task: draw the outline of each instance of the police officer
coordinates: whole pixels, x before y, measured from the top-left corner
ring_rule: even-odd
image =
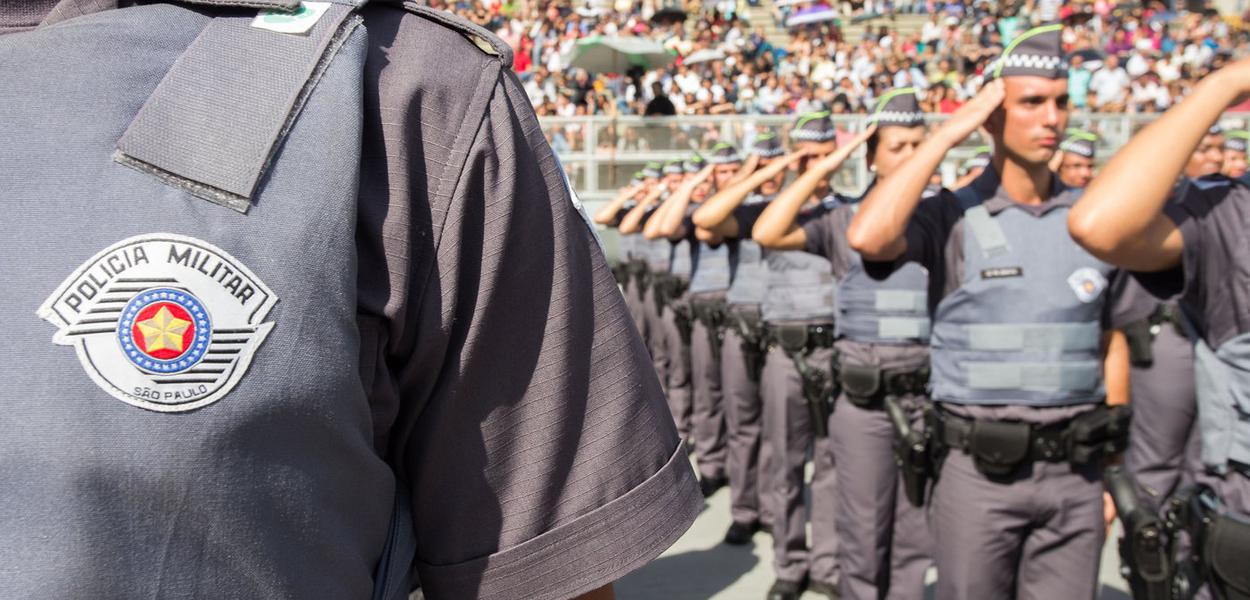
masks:
[[[623,235],[637,234],[644,239],[639,242],[646,261],[646,276],[643,299],[643,317],[648,335],[648,346],[656,374],[664,387],[673,419],[683,440],[690,440],[692,411],[686,358],[675,319],[671,314],[666,318],[666,304],[671,287],[681,285],[680,275],[689,273],[689,251],[676,252],[674,246],[666,239],[646,239],[643,235],[644,228],[671,194],[677,190],[684,178],[684,168],[681,160],[673,159],[657,167],[658,183],[641,202],[622,218],[618,230]]]
[[[1241,274],[1246,264],[1245,208],[1250,197],[1242,182],[1221,176],[1198,178],[1174,193],[1174,182],[1195,160],[1194,153],[1210,143],[1203,127],[1214,124],[1227,107],[1241,102],[1250,90],[1250,61],[1241,60],[1204,78],[1185,100],[1144,129],[1111,159],[1070,214],[1069,227],[1075,239],[1094,254],[1130,270],[1145,287],[1162,299],[1176,295],[1194,344],[1201,459],[1206,471],[1202,479],[1216,490],[1220,514],[1211,524],[1221,541],[1197,548],[1219,597],[1228,595],[1234,585],[1244,594],[1244,550],[1248,542],[1244,522],[1250,512],[1250,429],[1245,418],[1247,390],[1244,374],[1250,366],[1246,356],[1247,285]],[[1230,519],[1241,519],[1241,525],[1223,522]],[[1148,160],[1151,169],[1136,168]]]
[[[759,384],[766,344],[760,313],[766,290],[766,270],[761,249],[750,237],[750,230],[741,226],[741,222],[752,220],[781,189],[789,166],[799,159],[797,155],[787,156],[778,136],[770,131],[756,135],[749,157],[737,176],[710,198],[691,215],[692,224],[738,249],[730,255],[731,283],[726,295],[726,322],[721,349],[721,381],[727,429],[726,471],[730,493],[731,524],[723,538],[730,545],[750,544],[755,531],[770,529],[776,512],[771,503],[767,474],[773,471],[771,448],[762,442],[762,403]]]
[[[725,440],[719,367],[719,360],[712,352],[713,342],[719,351],[720,337],[719,319],[715,313],[729,284],[729,247],[717,242],[704,231],[705,242],[699,238],[697,229],[690,223],[690,215],[709,195],[718,177],[724,182],[736,174],[737,150],[726,144],[714,149],[715,165],[697,155],[686,163],[687,178],[647,224],[643,234],[649,238],[665,238],[674,244],[674,253],[680,252],[689,259],[690,269],[686,293],[667,302],[673,317],[685,319],[680,333],[683,350],[689,357],[689,380],[692,393],[691,429],[702,491],[706,498],[725,485]]]
[[[936,544],[937,598],[1092,597],[1097,589],[1098,558],[1104,541],[1104,502],[1100,483],[1104,450],[1123,436],[1125,414],[1104,406],[1103,369],[1108,286],[1115,270],[1077,247],[1066,234],[1066,218],[1073,196],[1047,168],[1061,138],[1067,115],[1066,69],[1060,51],[1060,25],[1046,25],[1023,32],[987,70],[991,81],[970,101],[923,142],[903,167],[871,190],[848,229],[849,245],[863,255],[869,272],[882,276],[915,261],[927,268],[930,275],[932,394],[936,407],[932,435],[944,457],[929,499],[929,516]],[[992,164],[968,187],[921,202],[926,183],[947,152],[983,124],[993,137]],[[1108,360],[1125,360],[1109,353]]]
[[[658,554],[684,531],[700,509],[695,481],[610,271],[513,73],[508,46],[474,25],[430,8],[262,0],[225,8],[218,2],[127,5],[72,1],[0,4],[0,193],[7,209],[0,223],[0,312],[9,339],[0,351],[2,475],[0,546],[0,597],[405,598],[418,581],[427,598],[608,597],[598,590]]]
[[[1231,130],[1226,132],[1223,146],[1224,152],[1224,160],[1221,173],[1229,178],[1238,179],[1243,178],[1247,171],[1247,147],[1250,142],[1250,131],[1242,130]]]
[[[919,425],[927,401],[925,387],[928,375],[928,336],[927,273],[914,262],[880,283],[867,276],[857,255],[847,245],[845,233],[859,198],[801,226],[795,221],[807,196],[820,180],[828,180],[860,144],[867,143],[869,165],[879,181],[888,179],[924,139],[924,118],[914,88],[899,88],[882,95],[869,119],[869,129],[819,162],[814,163],[766,209],[754,227],[754,237],[768,249],[806,251],[826,258],[837,281],[836,362],[841,391],[828,425],[838,482],[836,499],[814,498],[814,512],[834,514],[839,553],[836,559],[842,570],[840,594],[845,599],[923,598],[925,573],[931,562],[931,546],[923,512],[897,494],[900,479],[893,452],[895,428],[884,404],[893,402],[908,415],[908,428]]]
[[[761,379],[762,385],[764,442],[771,445],[776,464],[769,485],[776,511],[773,524],[775,581],[768,593],[769,600],[797,599],[806,587],[830,596],[837,593],[840,575],[836,559],[838,542],[833,523],[836,475],[829,446],[827,424],[834,384],[831,372],[834,281],[825,259],[800,250],[764,250],[767,290],[760,309],[769,342]],[[827,111],[800,116],[789,133],[799,158],[790,166],[802,174],[812,162],[825,158],[836,149],[835,129]],[[825,180],[813,187],[803,200],[800,221],[814,220],[842,203]],[[805,494],[805,467],[809,451],[815,458],[810,494]],[[753,227],[755,223],[741,219],[739,228]],[[813,527],[809,546],[807,532],[808,516]],[[823,510],[811,510],[819,498]]]
[[[644,285],[646,273],[645,248],[640,243],[641,235],[636,234],[619,234],[618,255],[616,270],[618,282],[621,287],[630,316],[642,336],[644,343],[648,343],[649,337],[644,310]],[[659,171],[649,167],[635,174],[627,186],[623,187],[615,198],[599,209],[592,219],[597,224],[617,228],[626,215],[643,200],[658,182]]]
[[[1084,188],[1094,176],[1094,165],[1096,146],[1098,142],[1098,136],[1093,133],[1073,128],[1068,128],[1057,152],[1058,164],[1056,171],[1062,183],[1071,188]]]
[[[988,146],[980,146],[974,149],[974,154],[961,165],[958,172],[958,176],[954,189],[958,189],[964,187],[973,181],[981,175],[989,164],[992,156],[992,149]]]

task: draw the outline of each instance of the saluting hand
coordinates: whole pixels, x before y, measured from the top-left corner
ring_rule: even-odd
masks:
[[[869,138],[874,134],[878,125],[874,123],[864,130],[855,136],[847,143],[839,147],[833,152],[819,160],[813,167],[822,170],[826,172],[830,172],[840,168],[845,161],[857,148],[866,143]]]
[[[952,147],[963,141],[984,124],[989,117],[1002,103],[1005,96],[1004,83],[1002,79],[996,79],[983,87],[976,96],[961,107],[937,130],[936,135],[945,137]]]

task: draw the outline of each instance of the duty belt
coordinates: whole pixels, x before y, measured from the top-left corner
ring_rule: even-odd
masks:
[[[726,306],[723,300],[702,300],[690,299],[690,305],[693,318],[704,326],[708,338],[709,348],[714,360],[719,364],[721,353],[722,332],[726,321]]]
[[[801,352],[808,353],[819,348],[829,348],[833,346],[834,336],[834,329],[831,325],[767,324],[768,338],[771,343],[789,352]]]
[[[884,398],[926,394],[930,373],[929,367],[898,369],[886,369],[849,363],[835,357],[834,363],[841,388],[851,402],[862,408],[881,409]]]
[[[768,328],[770,340],[783,350],[793,362],[802,382],[802,391],[808,406],[812,431],[818,437],[828,437],[828,420],[832,410],[832,400],[836,387],[832,374],[808,364],[807,359],[816,349],[832,347],[834,335],[833,327],[829,325],[780,325],[770,324]]]
[[[1120,451],[1127,445],[1128,426],[1132,411],[1126,406],[1102,406],[1062,422],[1044,425],[1032,424],[1020,421],[969,419],[940,410],[936,411],[933,426],[938,441],[949,448],[956,448],[970,455],[982,473],[989,477],[1007,477],[1023,464],[1039,461],[1054,462],[1069,462],[1079,465],[1089,464],[1101,457]]]

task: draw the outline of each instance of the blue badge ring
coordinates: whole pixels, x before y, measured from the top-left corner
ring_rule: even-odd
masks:
[[[212,320],[202,301],[185,290],[170,288],[153,288],[136,294],[126,305],[118,323],[117,334],[123,355],[136,367],[146,372],[161,375],[170,375],[182,373],[196,366],[204,357],[208,351],[212,336]],[[167,302],[179,305],[187,311],[194,320],[195,337],[188,350],[178,357],[166,360],[157,359],[143,352],[131,337],[135,319],[147,307],[156,302]]]

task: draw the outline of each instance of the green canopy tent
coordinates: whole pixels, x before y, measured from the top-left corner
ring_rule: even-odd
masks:
[[[577,41],[575,45],[565,57],[565,63],[572,68],[581,68],[593,73],[624,73],[633,67],[638,67],[648,70],[669,65],[674,62],[675,56],[656,41],[643,37],[592,36]]]

